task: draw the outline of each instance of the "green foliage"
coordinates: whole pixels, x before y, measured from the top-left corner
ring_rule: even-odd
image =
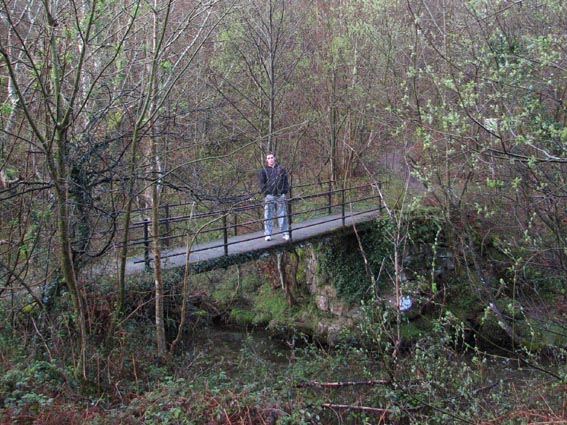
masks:
[[[362,299],[368,299],[375,294],[370,273],[376,280],[379,290],[383,293],[384,289],[389,290],[394,270],[394,229],[391,222],[387,218],[377,219],[372,228],[354,235],[343,236],[324,244],[320,244],[317,248],[320,260],[320,271],[330,278],[337,290],[339,296],[350,302],[357,302]],[[415,270],[426,268],[436,269],[435,258],[440,241],[440,235],[441,231],[440,220],[435,210],[420,209],[413,212],[402,219],[404,223],[401,227],[407,233],[400,236],[404,239],[409,241],[399,248],[400,259],[411,250],[414,264],[409,268]],[[368,265],[367,269],[365,257]]]
[[[219,282],[214,285],[210,295],[212,299],[221,304],[228,304],[236,298],[241,297],[247,298],[252,295],[256,294],[257,290],[262,286],[262,277],[245,265],[243,266],[231,266],[230,271],[234,270],[234,273],[228,273],[224,270],[221,272],[209,272],[207,277]],[[201,279],[205,288],[210,287],[210,282],[208,285],[204,276],[195,275],[193,278],[196,285],[201,285]],[[234,269],[241,267],[240,271]]]
[[[368,259],[369,269],[376,276],[380,270],[383,260],[388,259],[393,245],[382,236],[385,224],[384,222],[377,222],[374,230],[359,233],[360,241],[354,235],[348,235],[320,244],[316,247],[318,254],[320,271],[333,282],[337,290],[337,294],[348,302],[357,302],[361,299],[368,298],[372,293],[372,279],[365,271],[364,255]]]
[[[365,305],[365,314],[359,322],[359,337],[334,349],[322,348],[299,334],[288,334],[283,343],[249,334],[240,336],[230,333],[230,344],[222,350],[225,338],[213,333],[210,342],[202,345],[189,338],[185,351],[168,364],[156,360],[151,335],[144,326],[124,326],[121,341],[105,356],[97,357],[96,350],[88,354],[93,362],[103,368],[98,378],[104,385],[96,391],[91,390],[86,400],[88,408],[68,398],[65,374],[53,362],[33,361],[27,366],[15,367],[2,375],[0,391],[5,404],[1,413],[17,422],[18,418],[69,418],[69,423],[187,423],[266,423],[277,418],[277,423],[288,424],[329,423],[379,423],[379,415],[367,412],[325,409],[321,405],[330,401],[337,404],[386,408],[388,423],[446,423],[456,421],[493,420],[503,413],[521,408],[548,409],[549,417],[560,411],[562,384],[545,386],[541,375],[529,375],[506,363],[496,364],[487,356],[467,345],[465,322],[449,313],[432,320],[430,329],[418,329],[414,320],[401,319],[412,342],[394,356],[395,310],[375,302]],[[260,290],[264,307],[273,309],[281,318],[290,312],[266,284]],[[312,383],[327,382],[385,380],[391,383],[372,385],[347,385],[343,387],[325,387]],[[533,384],[537,384],[537,397],[529,394],[535,390]],[[516,387],[514,382],[525,382],[526,386]],[[547,407],[537,401],[539,397],[547,403]],[[198,330],[197,334],[203,335],[209,331]]]
[[[273,323],[286,322],[288,306],[286,301],[285,296],[281,290],[274,290],[268,285],[264,285],[260,290],[255,300],[255,309],[261,316],[268,315]]]
[[[1,239],[20,241],[2,252],[31,260],[23,271],[8,260],[6,269],[35,289],[36,282],[45,282],[43,300],[55,303],[48,316],[20,299],[0,310],[1,400],[18,422],[66,423],[66,411],[85,410],[85,417],[75,417],[75,423],[97,422],[86,415],[100,407],[102,423],[269,423],[278,415],[278,423],[374,423],[381,419],[365,413],[326,411],[319,406],[325,401],[389,408],[389,423],[515,422],[560,422],[565,412],[565,331],[560,294],[567,291],[565,276],[565,161],[567,145],[565,93],[565,1],[515,2],[484,0],[428,3],[379,1],[329,3],[311,10],[309,1],[283,11],[281,2],[268,2],[278,10],[272,21],[261,19],[264,3],[237,4],[215,34],[204,55],[188,55],[202,61],[193,73],[179,55],[198,28],[176,13],[174,18],[196,30],[180,33],[170,25],[168,48],[157,57],[160,71],[180,86],[164,88],[172,99],[153,99],[160,109],[149,135],[164,136],[165,187],[210,192],[246,178],[238,161],[256,160],[250,148],[237,159],[236,149],[264,144],[265,136],[277,138],[283,151],[297,159],[290,165],[298,174],[305,169],[322,175],[330,155],[329,139],[337,140],[337,155],[345,167],[370,166],[388,143],[398,152],[410,146],[414,174],[428,184],[429,201],[441,203],[444,216],[459,222],[470,211],[478,211],[467,224],[473,229],[473,240],[460,245],[465,272],[440,286],[436,280],[437,252],[446,235],[435,214],[404,217],[402,227],[382,219],[370,230],[319,247],[322,271],[334,282],[340,296],[356,304],[363,298],[366,315],[341,349],[292,348],[276,364],[267,360],[250,337],[241,345],[235,361],[194,350],[191,340],[184,355],[165,366],[155,357],[151,327],[153,282],[128,286],[131,311],[103,356],[95,345],[88,353],[89,395],[97,395],[84,410],[74,391],[65,388],[64,367],[76,361],[70,332],[74,319],[67,295],[58,294],[60,281],[50,264],[56,244],[51,243],[53,191],[43,158],[53,150],[31,134],[29,123],[14,121],[3,149],[2,168],[8,179],[21,178],[21,184],[9,189],[6,211],[19,215],[3,231]],[[63,67],[60,71],[41,46],[45,28],[31,20],[22,23],[36,45],[7,45],[8,51],[23,52],[14,68],[27,92],[20,94],[30,113],[14,117],[45,117],[38,128],[48,142],[63,123],[50,121],[45,108],[64,98],[73,106],[73,88],[81,87],[80,107],[64,132],[69,137],[60,153],[72,174],[59,176],[72,186],[69,227],[75,238],[92,237],[72,220],[81,216],[79,197],[94,202],[92,212],[120,209],[132,165],[142,187],[149,183],[143,148],[136,151],[140,164],[129,164],[124,155],[136,116],[124,115],[142,102],[139,72],[150,46],[137,44],[142,55],[129,55],[137,40],[146,40],[147,20],[115,28],[116,17],[144,18],[151,5],[135,8],[109,1],[97,3],[93,32],[86,34],[87,17],[68,7],[60,10],[54,47]],[[289,331],[295,310],[289,308],[281,290],[269,288],[267,273],[231,275],[212,281],[212,298],[242,324],[266,324]],[[552,365],[528,357],[545,375],[498,364],[491,370],[490,358],[466,345],[467,326],[504,339],[503,327],[488,308],[484,290],[499,294],[495,301],[530,348],[550,347],[559,354]],[[394,242],[398,228],[403,229],[401,252],[410,247],[412,259],[403,266],[430,300],[437,315],[426,324],[401,314],[378,297],[392,287]],[[94,346],[107,328],[114,292],[113,285],[80,281]],[[338,389],[297,387],[296,383],[377,378],[387,374],[395,379],[389,385]],[[75,65],[78,52],[90,52],[74,84],[63,70]],[[164,273],[172,311],[181,276]],[[549,317],[528,317],[528,306],[537,311],[536,299],[553,305]],[[407,188],[401,178],[387,195],[394,205]],[[213,167],[189,165],[210,155],[223,157]],[[4,102],[0,109],[7,125],[16,105]],[[271,29],[278,46],[263,43],[270,28],[259,24],[281,24]],[[40,98],[37,88],[51,86],[53,98]],[[286,341],[288,348],[306,344],[295,335]],[[478,252],[481,263],[473,270],[469,255]],[[307,16],[311,32],[306,32],[297,16]],[[30,68],[48,79],[30,81]],[[270,82],[275,84],[275,103],[269,103]],[[267,67],[270,55],[277,51],[276,67]],[[206,314],[200,305],[192,313],[192,319]],[[258,297],[254,306],[243,301],[252,293]],[[18,295],[17,282],[10,278],[9,290]],[[277,105],[276,115],[268,117],[268,105]],[[36,69],[29,59],[54,69]],[[463,222],[453,228],[458,243]],[[304,317],[316,318],[314,310],[303,310]],[[7,78],[0,75],[1,87],[9,87]],[[487,285],[476,276],[475,271],[485,274]],[[107,41],[103,27],[116,36]],[[45,362],[38,352],[57,360]]]
[[[365,347],[377,356],[396,384],[391,387],[383,388],[373,396],[380,396],[382,406],[387,402],[390,407],[390,421],[402,420],[406,423],[448,423],[484,420],[503,419],[502,412],[513,412],[507,419],[514,421],[514,411],[521,415],[522,406],[526,406],[538,401],[533,397],[528,386],[518,387],[513,381],[521,376],[535,384],[539,381],[536,373],[530,375],[512,366],[509,360],[497,360],[468,344],[468,332],[466,322],[448,312],[437,319],[431,319],[432,326],[425,332],[415,334],[412,342],[402,354],[394,354],[395,327],[392,327],[392,311],[377,304],[365,306],[366,320],[360,322],[361,335],[365,336]],[[549,417],[557,417],[556,413],[562,397],[556,397],[548,393],[544,397],[554,407],[549,409]],[[531,356],[529,360],[535,364],[538,360]]]
[[[258,313],[249,309],[236,307],[230,310],[229,318],[230,322],[240,326],[246,326],[260,324],[264,324],[268,322],[271,316],[267,315],[258,315]]]
[[[31,362],[27,367],[20,369],[12,369],[5,372],[0,380],[0,395],[3,400],[4,407],[17,407],[33,405],[37,411],[48,404],[52,403],[54,395],[60,392],[62,388],[66,383],[66,378],[64,373],[53,363],[39,360]]]

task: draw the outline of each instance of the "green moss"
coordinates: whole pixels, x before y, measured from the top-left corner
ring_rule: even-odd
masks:
[[[421,319],[417,320],[403,323],[401,327],[402,337],[406,339],[413,340],[422,337],[424,334],[428,334],[432,332],[433,326],[432,322],[428,319]]]
[[[551,321],[547,321],[543,328],[540,320],[527,320],[523,325],[525,332],[528,336],[525,339],[525,346],[530,350],[536,351],[551,347],[563,347],[567,346],[567,337],[564,326],[556,322]]]
[[[254,298],[258,288],[262,286],[261,277],[254,271],[243,265],[246,271],[238,273],[236,269],[237,266],[233,266],[226,271],[222,275],[218,275],[218,272],[209,272],[209,279],[215,281],[214,286],[209,282],[204,282],[204,287],[210,291],[210,297],[215,301],[223,305],[231,302],[237,298]]]
[[[257,324],[257,316],[255,312],[250,310],[239,308],[235,308],[230,311],[229,317],[231,322],[238,325],[242,326],[246,326],[253,325]]]
[[[477,295],[472,290],[473,286],[467,280],[468,276],[460,276],[456,275],[445,281],[446,298],[444,298],[443,309],[463,321],[475,320],[482,312],[483,306],[479,304]]]
[[[288,314],[286,314],[288,306],[283,291],[279,290],[274,290],[268,284],[262,286],[259,291],[255,301],[255,309],[258,313],[265,314],[269,314],[274,319],[280,321],[286,318]]]

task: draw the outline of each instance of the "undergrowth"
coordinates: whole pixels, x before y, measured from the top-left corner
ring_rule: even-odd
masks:
[[[155,357],[149,319],[122,328],[114,340],[113,348],[105,353],[93,339],[89,357],[89,385],[81,385],[71,377],[72,346],[63,343],[67,337],[64,332],[52,337],[49,350],[3,350],[2,365],[0,419],[2,423],[81,424],[135,423],[154,424],[251,424],[274,423],[280,424],[471,423],[512,423],[538,420],[557,421],[565,417],[567,374],[560,352],[555,363],[536,363],[536,357],[530,359],[539,367],[482,352],[466,341],[466,325],[455,316],[448,314],[434,320],[428,332],[414,335],[411,343],[396,351],[393,342],[394,329],[386,308],[370,301],[355,336],[342,338],[359,343],[344,343],[333,348],[318,345],[299,335],[290,335],[284,340],[265,340],[267,348],[261,348],[257,338],[244,332],[232,352],[218,353],[219,337],[204,344],[197,344],[198,336],[211,331],[196,327],[176,356],[165,362]],[[16,343],[4,335],[3,346]]]
[[[486,350],[479,342],[479,331],[498,328],[498,322],[487,313],[484,324],[471,320],[477,312],[468,283],[457,279],[440,281],[435,293],[425,274],[420,295],[431,311],[401,315],[373,291],[360,292],[362,287],[368,289],[368,276],[350,264],[347,256],[357,254],[358,241],[351,238],[351,245],[342,245],[344,257],[337,257],[338,245],[329,246],[323,265],[327,274],[335,276],[341,294],[362,305],[354,327],[344,330],[335,347],[320,345],[293,325],[308,319],[315,323],[321,313],[314,310],[312,297],[297,287],[297,305],[290,306],[280,286],[273,260],[258,262],[255,269],[237,269],[235,273],[218,272],[191,278],[190,317],[184,340],[168,360],[157,356],[155,350],[151,284],[130,282],[127,317],[111,337],[107,334],[112,318],[112,289],[102,284],[89,287],[88,299],[90,336],[85,381],[75,378],[76,348],[68,297],[61,296],[49,312],[4,303],[0,307],[0,422],[30,424],[165,424],[364,424],[527,423],[538,421],[558,424],[565,420],[567,401],[567,353],[559,337],[546,351],[514,350]],[[360,236],[375,271],[389,247],[370,234]],[[171,329],[175,329],[180,276],[172,277],[167,288],[170,297],[166,307]],[[237,332],[223,333],[212,327],[214,315],[222,322],[238,322],[246,326]],[[503,303],[503,312],[524,321],[523,311],[513,303]],[[427,232],[437,227],[420,224],[413,233],[414,241],[427,240]],[[548,324],[558,334],[564,334],[564,325],[559,321]],[[528,327],[537,333],[544,324],[531,321]],[[271,331],[258,338],[259,329]]]

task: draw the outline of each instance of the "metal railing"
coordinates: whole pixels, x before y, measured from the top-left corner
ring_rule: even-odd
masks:
[[[204,212],[186,211],[193,203],[166,204],[160,207],[163,213],[159,221],[161,235],[159,239],[164,249],[171,247],[176,239],[185,241],[190,237],[195,237],[195,243],[191,253],[222,247],[225,256],[229,256],[229,247],[234,244],[264,238],[263,234],[260,236],[252,234],[264,229],[264,200],[253,197],[225,208],[211,210]],[[336,187],[336,183],[329,181],[296,185],[291,185],[287,200],[287,215],[289,226],[290,241],[293,241],[293,231],[328,222],[319,220],[316,224],[300,224],[311,218],[329,216],[329,222],[337,220],[339,213],[343,228],[347,218],[375,211],[382,209],[377,183],[366,183],[350,187]],[[144,259],[137,262],[143,262],[149,267],[151,260],[150,256],[151,234],[151,220],[147,218],[129,225],[133,238],[129,240],[128,247],[142,247]],[[183,254],[163,252],[162,259]],[[244,236],[236,241],[230,241],[230,236]],[[201,247],[194,247],[201,242],[209,242]],[[250,234],[250,238],[245,237],[246,234]],[[294,229],[293,223],[297,223]],[[317,191],[312,190],[318,187]]]

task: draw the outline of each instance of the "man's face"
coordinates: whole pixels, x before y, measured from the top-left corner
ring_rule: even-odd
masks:
[[[275,156],[270,154],[266,156],[266,162],[268,166],[273,167],[275,163]]]

